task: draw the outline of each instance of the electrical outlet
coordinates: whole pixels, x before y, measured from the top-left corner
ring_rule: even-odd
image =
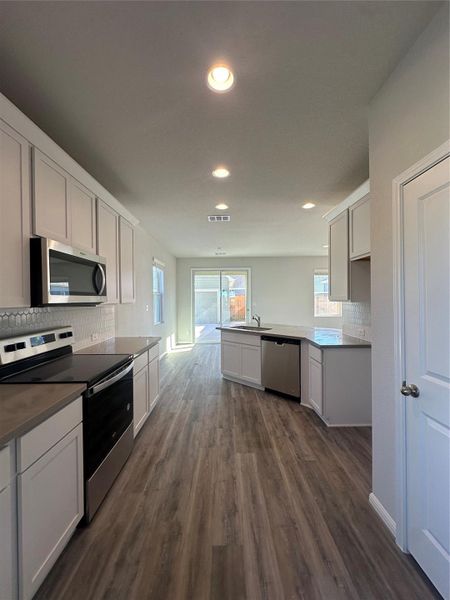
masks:
[[[149,312],[149,306],[148,303],[145,307],[146,312]]]
[[[357,337],[364,339],[365,337],[365,329],[363,328],[358,328],[356,331]]]
[[[98,341],[99,337],[99,334],[98,333],[95,333],[91,334],[90,338],[92,342]]]

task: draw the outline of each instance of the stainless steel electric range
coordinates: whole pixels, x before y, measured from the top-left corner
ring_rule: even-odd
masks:
[[[73,353],[73,329],[69,326],[38,332],[32,332],[0,340],[0,384],[47,383],[86,383],[87,389],[83,395],[83,443],[85,494],[85,524],[90,522],[130,454],[133,446],[133,357],[128,355],[85,355]]]

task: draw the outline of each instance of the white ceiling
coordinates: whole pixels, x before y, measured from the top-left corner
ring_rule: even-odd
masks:
[[[326,228],[321,216],[368,177],[368,103],[439,6],[439,2],[401,1],[361,2],[120,2],[0,2],[0,89],[140,219],[145,227],[177,256],[213,256],[219,245],[229,256],[316,255],[325,253]],[[213,94],[205,85],[206,70],[218,59],[225,59],[234,69],[237,84],[229,94]],[[231,223],[208,224],[206,217],[220,200],[230,205]],[[232,175],[226,182],[213,179],[209,173],[219,162],[228,165]],[[309,212],[301,209],[302,202],[313,200],[318,206]]]

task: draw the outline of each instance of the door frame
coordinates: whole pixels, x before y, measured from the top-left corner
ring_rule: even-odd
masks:
[[[395,400],[396,472],[396,499],[395,536],[396,542],[403,552],[408,553],[407,522],[407,502],[406,405],[400,391],[401,381],[405,380],[405,358],[404,345],[405,341],[404,318],[404,265],[403,244],[404,240],[403,217],[404,187],[411,181],[443,160],[450,156],[450,139],[397,176],[393,181],[392,187],[393,207],[393,274],[394,310],[394,385],[392,393]]]
[[[191,285],[191,343],[195,345],[195,301],[194,278],[194,272],[199,271],[247,271],[247,291],[248,305],[251,311],[252,288],[251,281],[251,267],[228,267],[191,267],[190,271]],[[220,293],[220,307],[222,302],[222,297]],[[220,317],[221,315],[221,307],[220,309]]]

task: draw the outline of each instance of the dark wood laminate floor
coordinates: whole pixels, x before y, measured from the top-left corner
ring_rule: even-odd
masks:
[[[203,344],[190,351],[170,354],[161,364],[163,390],[160,401],[138,437],[134,452],[90,527],[78,530],[36,596],[41,600],[185,600],[374,599],[378,600],[425,599],[437,597],[420,574],[413,560],[402,554],[369,506],[371,459],[369,428],[327,429],[314,414],[297,403],[222,380],[219,371],[220,346]]]

